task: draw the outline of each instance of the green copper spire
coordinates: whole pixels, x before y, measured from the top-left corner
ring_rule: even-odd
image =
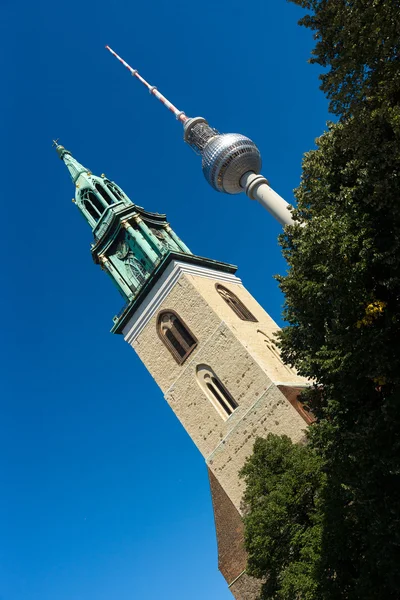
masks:
[[[69,171],[73,182],[75,183],[81,173],[90,173],[87,169],[72,157],[71,153],[62,146],[58,144],[58,140],[53,140],[53,146],[55,146],[57,153],[61,160],[63,160]]]
[[[168,255],[193,255],[187,247],[172,230],[164,215],[148,212],[133,203],[118,185],[102,175],[101,177],[94,175],[74,158],[71,153],[55,140],[53,144],[59,157],[63,161],[69,172],[75,187],[75,197],[74,202],[92,229],[94,240],[91,246],[92,257],[95,263],[100,265],[109,275],[126,301],[132,303]]]

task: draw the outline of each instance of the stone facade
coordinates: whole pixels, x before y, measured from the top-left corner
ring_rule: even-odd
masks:
[[[287,435],[297,443],[304,438],[305,420],[296,408],[293,398],[308,383],[293,370],[283,364],[273,343],[273,334],[278,328],[276,324],[235,276],[198,267],[193,269],[183,264],[172,266],[152,292],[152,298],[147,298],[147,308],[135,312],[123,331],[125,338],[136,351],[163,392],[166,400],[204,457],[209,471],[219,550],[219,567],[237,600],[254,600],[260,585],[244,573],[246,560],[243,544],[243,529],[240,515],[243,484],[237,474],[252,451],[256,437],[264,437],[270,432]],[[178,364],[157,333],[157,316],[163,310],[171,310],[178,314],[197,339],[197,346],[183,364]],[[196,370],[203,365],[210,367],[237,404],[237,408],[226,419],[221,416],[199,383]],[[217,283],[232,291],[255,317],[256,321],[241,320],[215,288]]]

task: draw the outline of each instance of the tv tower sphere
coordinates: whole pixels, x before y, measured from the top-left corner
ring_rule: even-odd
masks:
[[[260,174],[261,168],[261,154],[253,141],[243,135],[234,133],[222,134],[215,129],[209,126],[208,122],[202,117],[189,118],[158,91],[156,87],[149,84],[143,77],[108,46],[107,50],[117,58],[149,91],[153,95],[169,109],[184,126],[184,141],[192,147],[194,151],[202,157],[202,170],[207,181],[216,191],[232,194],[237,194],[244,191],[248,197],[259,202],[275,218],[283,225],[294,224],[290,210],[290,205],[270,187],[266,178]]]
[[[248,172],[261,173],[261,156],[259,150],[252,140],[240,134],[220,134],[209,126],[206,120],[201,117],[187,119],[184,125],[184,140],[198,153],[202,155],[202,168],[205,178],[212,187],[218,191],[230,194],[237,194],[243,192],[243,188],[240,183],[243,175]]]

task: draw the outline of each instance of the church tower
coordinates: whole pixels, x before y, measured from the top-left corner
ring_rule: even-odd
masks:
[[[288,435],[295,442],[301,441],[310,416],[298,400],[298,395],[308,382],[282,362],[273,338],[278,326],[246,289],[238,277],[234,266],[194,255],[169,226],[164,215],[149,212],[132,203],[120,187],[104,176],[97,177],[75,160],[63,146],[56,144],[57,153],[68,169],[75,187],[75,203],[92,229],[94,238],[91,249],[93,259],[111,278],[127,303],[114,320],[111,332],[122,335],[137,353],[159,386],[166,400],[202,454],[208,469],[216,526],[220,570],[237,600],[255,600],[260,584],[246,575],[246,557],[243,545],[243,528],[240,514],[243,485],[237,474],[252,451],[255,438],[266,436],[269,432]]]

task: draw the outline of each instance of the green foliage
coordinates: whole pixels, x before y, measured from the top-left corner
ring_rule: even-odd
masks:
[[[359,393],[363,387],[374,392],[374,380],[385,378],[387,382],[398,383],[400,374],[400,202],[400,135],[396,135],[384,119],[363,114],[363,138],[353,120],[334,125],[317,141],[318,149],[305,154],[301,184],[297,192],[298,208],[294,214],[308,224],[304,227],[294,227],[280,238],[283,252],[291,268],[287,276],[279,280],[286,297],[285,317],[292,326],[283,332],[283,357],[296,366],[302,374],[316,379],[325,386],[333,383],[348,393],[350,385]],[[374,304],[382,308],[368,324],[366,318]]]
[[[322,461],[315,451],[307,447],[294,445],[287,436],[280,437],[270,434],[267,439],[258,439],[255,444],[253,454],[240,473],[247,485],[244,500],[247,510],[245,518],[245,543],[249,554],[247,572],[254,577],[263,578],[268,574],[266,581],[263,585],[262,598],[288,600],[299,598],[310,600],[317,598],[317,579],[315,571],[318,567],[322,532],[320,503],[325,481],[325,476],[322,470]]]
[[[319,576],[322,598],[377,599],[400,599],[400,575],[398,567],[400,555],[400,404],[400,206],[400,137],[382,116],[365,111],[360,115],[331,127],[318,141],[318,148],[304,156],[302,182],[296,193],[298,204],[295,217],[306,222],[304,227],[294,226],[281,236],[281,245],[290,267],[287,277],[280,278],[280,285],[285,295],[285,316],[290,325],[281,332],[281,348],[284,359],[324,388],[310,400],[319,421],[309,432],[310,445],[324,457],[328,480],[323,508],[323,529]]]
[[[398,106],[399,101],[400,73],[398,64],[400,48],[400,2],[396,0],[289,0],[311,12],[299,22],[315,32],[316,45],[312,53],[311,63],[316,63],[325,68],[326,72],[321,77],[322,83],[321,88],[331,101],[330,111],[341,116],[350,116],[365,108],[371,111],[384,105],[388,108]]]
[[[283,512],[259,510],[257,526],[257,504],[273,503],[272,490],[266,494],[261,482],[273,480],[268,452],[274,457],[273,447],[265,451],[263,467],[259,466],[260,487],[247,494],[246,543],[250,553],[249,569],[257,577],[269,577],[266,585],[276,586],[264,598],[375,600],[399,600],[400,592],[400,370],[400,5],[396,0],[291,0],[312,12],[300,22],[314,31],[316,42],[312,60],[325,68],[321,86],[331,102],[331,110],[341,118],[337,124],[328,124],[328,131],[317,140],[317,148],[305,155],[300,187],[295,191],[298,205],[293,214],[298,224],[287,228],[279,240],[290,269],[287,275],[278,279],[285,296],[285,317],[289,325],[279,335],[283,359],[317,383],[307,398],[319,420],[309,428],[307,449],[301,449],[320,484],[317,503],[311,505],[308,497],[283,494]],[[272,531],[292,531],[292,514],[307,514],[310,521],[303,521],[299,546],[285,538],[275,559],[263,545]],[[298,463],[287,461],[277,481],[278,489],[299,477]],[[312,547],[311,559],[302,561],[301,551]],[[295,580],[298,588],[285,588]],[[322,463],[325,480],[320,480]]]

